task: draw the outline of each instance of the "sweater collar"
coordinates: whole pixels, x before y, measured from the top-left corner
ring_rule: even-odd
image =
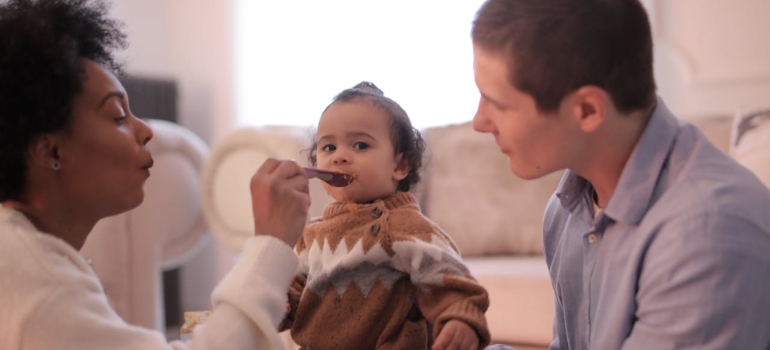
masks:
[[[45,233],[39,231],[29,219],[28,217],[18,210],[0,205],[0,221],[6,221],[17,225],[27,231],[34,231],[45,235]]]
[[[413,206],[419,210],[419,205],[414,195],[408,192],[401,192],[399,191],[385,198],[378,199],[371,202],[362,204],[354,203],[343,203],[336,201],[326,206],[323,213],[323,218],[326,219],[345,213],[352,213],[360,211],[366,211],[378,207],[390,210],[405,207]]]

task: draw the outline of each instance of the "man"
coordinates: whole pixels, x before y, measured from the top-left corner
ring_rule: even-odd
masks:
[[[492,133],[515,175],[530,180],[561,169],[568,169],[546,209],[544,220],[545,254],[555,293],[554,339],[550,349],[770,349],[770,193],[755,176],[712,145],[693,125],[677,120],[655,94],[650,26],[643,6],[636,0],[489,0],[480,8],[472,28],[475,79],[482,97],[473,124],[476,131]]]

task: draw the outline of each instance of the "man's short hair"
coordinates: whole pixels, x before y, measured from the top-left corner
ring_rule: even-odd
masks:
[[[472,36],[474,46],[492,54],[499,54],[508,61],[509,80],[514,87],[533,96],[540,112],[554,112],[565,96],[583,86],[591,85],[599,87],[607,91],[620,111],[625,113],[646,108],[655,103],[655,83],[653,73],[652,41],[649,21],[645,10],[638,0],[488,0],[480,8],[473,23]]]

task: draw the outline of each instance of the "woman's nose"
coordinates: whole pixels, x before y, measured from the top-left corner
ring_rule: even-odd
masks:
[[[153,137],[153,132],[150,126],[144,120],[134,117],[137,122],[135,132],[137,139],[142,145],[146,145]]]

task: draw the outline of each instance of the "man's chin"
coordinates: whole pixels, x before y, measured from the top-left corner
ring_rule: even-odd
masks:
[[[533,169],[522,169],[516,166],[512,163],[509,163],[510,170],[514,175],[523,180],[532,180],[537,179],[551,173],[545,170],[537,168]]]

